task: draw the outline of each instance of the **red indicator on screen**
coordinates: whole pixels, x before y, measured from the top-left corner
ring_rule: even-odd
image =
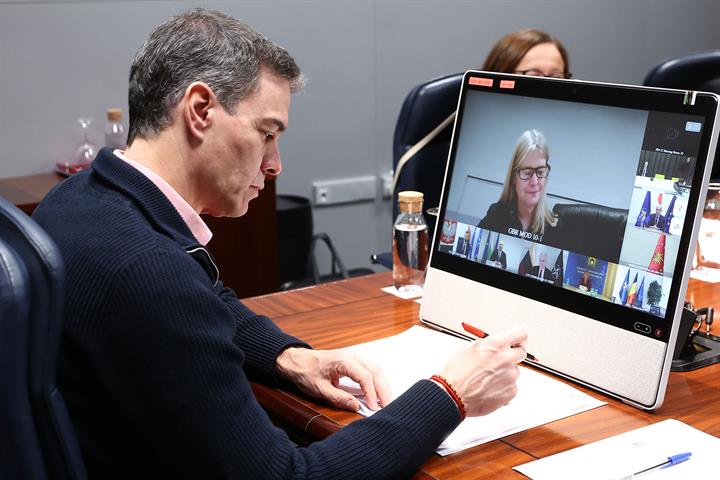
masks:
[[[501,88],[510,89],[514,89],[515,85],[515,80],[501,80],[499,86]]]
[[[492,87],[493,85],[493,79],[489,78],[471,77],[469,79],[469,83],[470,85],[474,85],[488,87]]]

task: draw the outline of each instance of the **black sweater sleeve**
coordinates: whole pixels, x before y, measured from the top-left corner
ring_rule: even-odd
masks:
[[[188,478],[343,478],[397,478],[410,475],[460,422],[459,414],[453,402],[441,388],[429,381],[421,381],[387,407],[370,418],[357,421],[328,438],[304,448],[294,447],[284,432],[275,428],[252,394],[246,370],[250,357],[258,370],[269,369],[273,352],[296,339],[284,334],[265,317],[255,315],[238,303],[229,307],[209,283],[205,274],[175,252],[158,249],[137,256],[117,275],[105,322],[104,335],[97,345],[101,361],[95,367],[99,375],[108,380],[106,385],[119,413],[125,420],[122,429],[131,438],[136,431],[143,434],[132,439],[138,448],[153,452],[153,461],[167,475]],[[141,457],[122,459],[132,462]]]
[[[245,353],[245,369],[250,379],[278,384],[279,380],[275,375],[275,367],[277,356],[285,349],[289,347],[295,347],[312,348],[308,344],[285,333],[272,322],[268,317],[256,314],[239,301],[232,290],[225,287],[220,283],[214,288],[217,296],[224,302],[225,306],[235,319],[236,332],[233,342]]]

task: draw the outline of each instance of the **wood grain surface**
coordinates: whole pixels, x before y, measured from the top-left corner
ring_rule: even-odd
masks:
[[[716,436],[720,436],[720,416],[716,413],[720,400],[720,366],[715,365],[691,372],[671,373],[664,405],[656,412],[645,412],[581,386],[575,387],[607,402],[605,406],[519,433],[445,457],[432,456],[414,478],[469,479],[521,479],[526,477],[512,470],[514,466],[669,418],[675,418]],[[304,289],[261,296],[244,300],[249,307],[272,318],[284,330],[310,343],[316,348],[338,348],[397,334],[418,323],[419,305],[413,301],[400,299],[379,290],[392,283],[391,273],[387,272]],[[272,389],[255,385],[255,393],[276,422],[288,430],[295,439],[308,442],[324,438],[343,426],[362,418],[354,413],[339,410],[310,399],[297,392]],[[720,306],[720,293],[715,285],[691,280],[688,296],[696,306]]]

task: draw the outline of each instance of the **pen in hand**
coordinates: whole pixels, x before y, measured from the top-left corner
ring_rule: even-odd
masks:
[[[670,467],[676,465],[685,461],[689,459],[692,454],[691,452],[686,452],[667,457],[666,461],[660,463],[644,469],[627,476],[621,478],[620,480],[631,480],[636,477],[653,471],[662,469]]]
[[[485,338],[489,336],[489,334],[478,328],[474,326],[464,322],[462,322],[463,329],[468,332],[480,338]],[[537,362],[537,358],[529,352],[526,352],[526,356],[529,360]]]

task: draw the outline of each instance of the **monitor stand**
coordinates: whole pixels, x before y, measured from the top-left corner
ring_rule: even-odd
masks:
[[[699,317],[702,324],[704,314],[704,319],[708,324],[712,322],[713,310],[709,307],[695,311],[684,308],[680,327],[678,334],[678,339],[684,339],[677,342],[671,367],[671,371],[689,371],[720,362],[720,337],[707,333],[700,332],[698,328],[693,328]]]

